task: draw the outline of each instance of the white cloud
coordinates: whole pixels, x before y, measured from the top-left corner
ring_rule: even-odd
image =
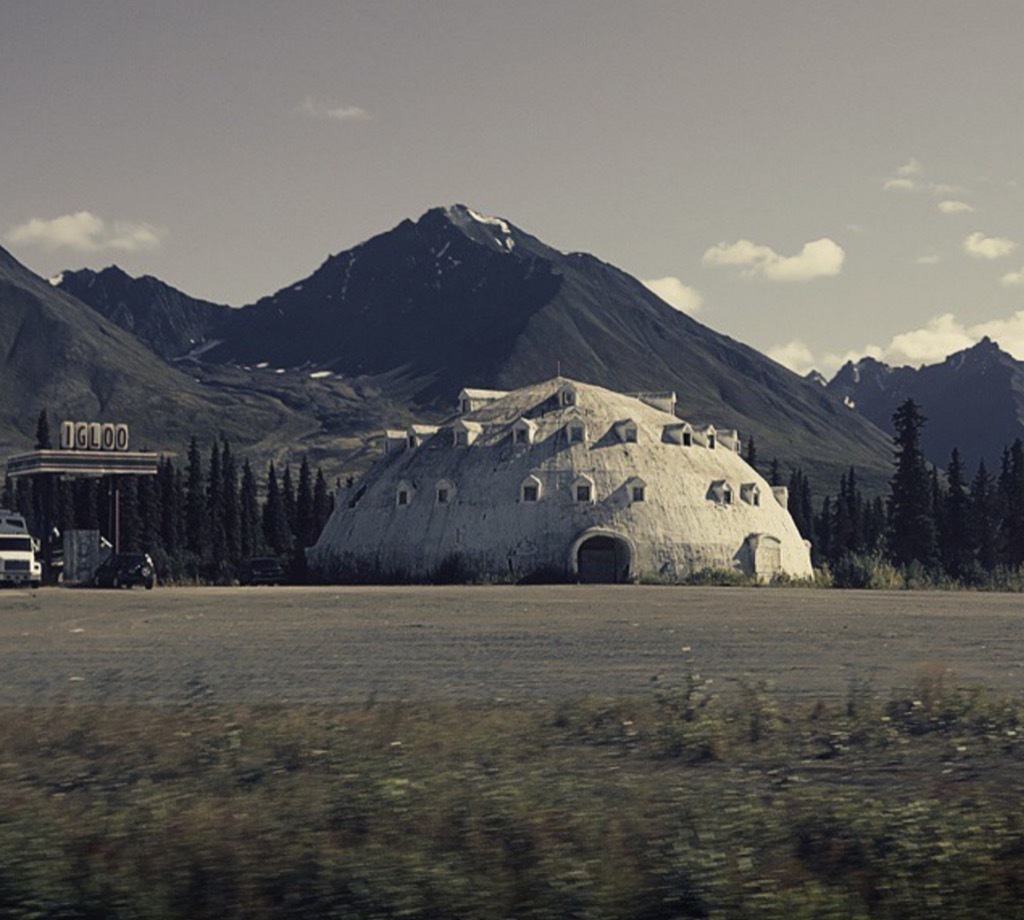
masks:
[[[685,284],[678,278],[670,276],[642,281],[645,286],[668,304],[679,311],[691,315],[697,313],[703,305],[702,295],[694,288]]]
[[[915,191],[919,186],[915,180],[905,177],[896,177],[885,180],[883,184],[883,189],[889,191]]]
[[[86,210],[50,219],[34,218],[11,229],[5,236],[5,242],[15,245],[37,246],[50,251],[65,249],[86,253],[107,250],[132,251],[158,249],[164,233],[150,224],[118,220],[110,223]]]
[[[367,111],[360,107],[351,105],[338,105],[325,102],[308,95],[294,110],[298,113],[318,120],[341,121],[369,120],[372,116]]]
[[[801,340],[796,339],[781,345],[774,346],[768,349],[766,353],[768,357],[799,374],[803,376],[815,369],[814,356],[808,346]]]
[[[1021,269],[1004,274],[1000,279],[1002,284],[1006,286],[1017,286],[1024,285],[1024,266]]]
[[[973,257],[989,260],[997,259],[1006,255],[1016,249],[1017,245],[1014,241],[1003,237],[985,237],[981,232],[975,232],[964,238],[963,247],[966,252]]]
[[[950,355],[971,347],[986,336],[1019,360],[1024,360],[1024,309],[1010,316],[967,326],[952,313],[941,314],[930,319],[922,327],[895,335],[886,346],[868,345],[861,349],[840,354],[827,352],[816,358],[808,347],[799,340],[768,349],[766,354],[801,375],[814,367],[830,378],[848,361],[856,361],[864,357],[872,357],[891,366],[911,365],[916,366],[940,363]]]
[[[963,201],[954,199],[944,199],[937,204],[938,211],[947,214],[974,213],[975,209],[969,204]]]
[[[896,175],[885,180],[883,184],[883,189],[897,191],[914,191],[923,186],[918,180],[923,174],[923,166],[917,159],[912,158],[896,170]]]
[[[948,313],[934,317],[928,321],[924,327],[894,336],[884,353],[886,362],[892,364],[908,364],[916,366],[940,362],[952,353],[971,347],[981,336],[974,336],[952,314]]]
[[[829,238],[823,238],[806,243],[796,256],[782,256],[769,247],[743,239],[730,244],[723,242],[711,247],[704,253],[702,261],[705,265],[718,266],[734,266],[743,269],[743,274],[749,277],[759,276],[771,281],[782,282],[799,282],[840,274],[845,258],[845,253],[841,246]]]
[[[895,175],[883,180],[882,188],[887,191],[906,192],[919,192],[939,196],[949,196],[961,194],[966,191],[962,187],[945,183],[938,183],[927,178],[923,164],[915,158],[911,158],[902,166],[897,169]]]
[[[919,257],[915,260],[917,264],[924,265],[932,265],[937,264],[941,261],[941,257],[937,254],[927,254]]]

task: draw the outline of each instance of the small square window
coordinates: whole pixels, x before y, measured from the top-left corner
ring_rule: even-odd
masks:
[[[437,491],[437,500],[439,504],[448,504],[450,495],[448,488],[439,488]]]
[[[575,404],[575,392],[567,391],[562,393],[562,402],[563,406],[571,406]]]
[[[528,443],[528,431],[524,428],[519,428],[514,430],[514,443],[519,444],[523,444]]]
[[[636,443],[637,441],[637,429],[630,427],[625,429],[625,442]]]
[[[455,434],[455,446],[468,446],[468,433],[464,431],[457,431]]]
[[[522,498],[523,502],[536,502],[538,499],[538,487],[535,485],[525,485],[522,490]]]
[[[572,426],[570,429],[570,442],[579,443],[584,441],[584,428],[581,426]]]
[[[414,448],[417,446],[416,441],[416,435],[408,435],[408,445],[410,448]]]
[[[730,506],[733,502],[733,495],[732,491],[727,489],[723,493],[723,503]]]
[[[682,442],[683,446],[687,447],[691,447],[693,443],[692,433],[688,431],[683,431]]]
[[[591,487],[588,485],[578,485],[576,488],[576,502],[591,502]]]
[[[645,489],[641,486],[634,486],[632,490],[632,502],[645,502]]]
[[[409,504],[409,495],[408,491],[404,490],[399,490],[397,497],[397,504],[400,506],[405,506]]]

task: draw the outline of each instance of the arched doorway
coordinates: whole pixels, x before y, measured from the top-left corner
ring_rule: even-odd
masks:
[[[632,555],[630,547],[626,540],[616,535],[607,533],[597,533],[584,537],[574,546],[573,567],[580,583],[623,583],[630,581]]]

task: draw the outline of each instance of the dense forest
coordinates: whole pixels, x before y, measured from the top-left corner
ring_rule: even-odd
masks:
[[[792,470],[788,479],[789,509],[802,535],[811,542],[815,566],[837,587],[964,586],[982,588],[1018,588],[1024,586],[1021,571],[1024,561],[1024,443],[1019,439],[1004,449],[998,473],[989,472],[983,460],[970,477],[954,448],[943,472],[927,462],[920,445],[926,419],[913,400],[906,400],[893,415],[894,467],[887,496],[864,497],[854,467],[842,476],[835,496],[826,496],[816,510],[806,476],[798,469]],[[768,475],[773,485],[787,484],[774,461]]]
[[[247,459],[238,458],[225,437],[202,450],[194,436],[188,445],[184,469],[168,456],[161,457],[156,476],[119,476],[119,549],[150,552],[162,582],[198,581],[227,584],[237,578],[246,559],[271,553],[286,561],[292,580],[305,579],[305,547],[314,544],[333,508],[333,494],[319,468],[314,472],[304,456],[295,475],[289,464],[279,471],[271,461],[261,482]],[[4,481],[0,505],[23,513],[33,534],[42,535],[45,520],[52,523],[51,535],[56,536],[68,529],[98,530],[109,540],[114,541],[114,489],[111,477],[68,479],[45,476]],[[47,413],[42,411],[37,426],[35,449],[47,449],[52,446]]]
[[[841,477],[836,493],[825,497],[816,507],[807,476],[797,467],[786,478],[775,459],[764,472],[772,485],[788,485],[788,507],[801,534],[811,542],[814,563],[823,581],[841,587],[964,586],[982,588],[1024,588],[1024,443],[1020,438],[1004,450],[998,473],[989,472],[983,460],[970,478],[955,448],[943,472],[926,461],[920,444],[926,419],[912,400],[905,401],[893,415],[894,466],[887,496],[865,497],[853,466]],[[149,551],[162,581],[228,583],[237,578],[246,559],[270,553],[286,561],[292,581],[307,579],[304,549],[314,544],[334,507],[333,493],[319,468],[314,472],[304,456],[295,475],[290,464],[280,471],[271,462],[260,480],[247,459],[238,458],[224,437],[204,449],[192,437],[181,469],[170,456],[161,458],[156,476],[120,476],[120,548],[125,551]],[[5,479],[0,505],[23,513],[37,536],[51,520],[56,533],[75,528],[100,530],[110,540],[113,533],[113,486],[110,477],[70,480],[40,477],[35,482]],[[37,424],[36,449],[52,446],[45,409]],[[747,443],[746,460],[759,466],[753,439]]]

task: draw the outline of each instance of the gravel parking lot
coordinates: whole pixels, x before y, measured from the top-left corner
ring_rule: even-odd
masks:
[[[50,589],[0,592],[0,703],[242,701],[358,702],[373,699],[550,699],[646,693],[656,681],[675,682],[690,668],[724,686],[736,681],[765,682],[779,694],[822,699],[843,698],[852,679],[867,680],[880,692],[911,686],[923,672],[949,671],[952,682],[1016,693],[1024,691],[1024,597],[996,594],[624,586],[489,587],[158,588],[152,591]]]

